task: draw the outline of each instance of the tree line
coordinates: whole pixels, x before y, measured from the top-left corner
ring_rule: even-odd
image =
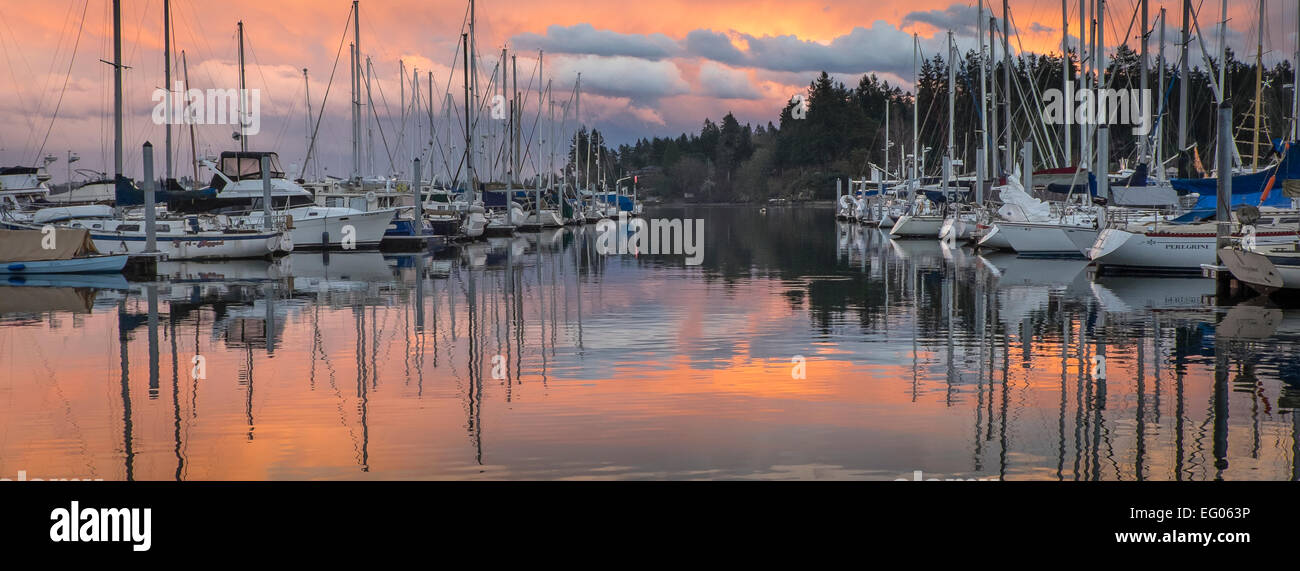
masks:
[[[569,168],[586,169],[586,138],[590,136],[610,182],[621,173],[639,173],[638,190],[668,200],[692,199],[713,202],[763,201],[772,198],[833,198],[836,179],[870,177],[873,168],[888,165],[891,176],[899,176],[901,156],[912,154],[912,123],[920,116],[918,135],[925,173],[937,176],[948,141],[948,62],[939,54],[921,63],[914,94],[873,74],[866,74],[851,88],[822,71],[803,93],[787,102],[774,124],[741,124],[731,112],[717,122],[706,118],[699,132],[670,137],[650,137],[609,149],[598,131],[578,133],[578,153],[570,152]],[[1043,117],[1044,91],[1062,88],[1062,67],[1068,61],[1071,77],[1077,77],[1079,59],[1072,50],[1067,61],[1058,55],[1023,54],[1011,62],[1012,89],[1003,88],[1003,62],[990,66],[1000,86],[992,101],[1009,103],[1011,139],[1017,155],[1022,140],[1035,141],[1035,168],[1066,167],[1079,161],[1080,137],[1087,127],[1044,124]],[[953,113],[956,158],[973,170],[983,134],[979,105],[980,94],[979,55],[972,49],[956,62]],[[1217,79],[1218,61],[1210,60],[1211,69],[1191,68],[1188,79],[1187,149],[1208,167],[1216,149],[1216,100],[1211,83]],[[1239,60],[1228,50],[1223,93],[1233,110],[1239,152],[1247,165],[1251,160],[1256,78],[1256,64]],[[1291,127],[1291,92],[1296,72],[1288,61],[1263,69],[1263,91],[1260,99],[1263,147],[1266,152],[1274,139],[1286,139]],[[1155,128],[1162,133],[1167,167],[1177,164],[1177,118],[1180,105],[1177,62],[1165,62],[1165,92],[1158,91],[1158,64],[1148,69],[1152,106],[1164,111]],[[1121,46],[1109,57],[1106,88],[1138,89],[1140,85],[1141,56],[1127,46]],[[1109,129],[1112,167],[1135,164],[1140,138],[1128,128]],[[1063,138],[1068,127],[1073,141],[1073,158],[1064,158]],[[890,145],[886,162],[886,105],[889,111],[888,138]],[[1196,176],[1184,167],[1182,176]]]

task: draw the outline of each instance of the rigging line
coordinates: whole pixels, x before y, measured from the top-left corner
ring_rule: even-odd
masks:
[[[67,30],[75,9],[76,0],[72,0],[69,4],[55,48],[50,58],[50,63],[42,85],[38,93],[34,115],[39,117],[44,106],[45,98],[50,86],[50,81],[53,77],[59,58],[64,46],[63,41],[68,34]],[[28,135],[26,146],[30,146],[38,134],[37,130],[33,129]],[[38,153],[35,160],[39,161],[40,157]]]
[[[335,59],[322,101],[304,162],[302,171],[299,178],[305,178],[307,167],[310,163],[315,146],[321,123],[327,106],[328,100],[332,85],[341,55],[342,46],[346,41],[348,31],[351,27],[352,17],[352,10],[350,7],[347,17],[344,30],[338,46]]]
[[[23,115],[28,124],[29,132],[37,130],[34,123],[34,117],[35,113],[27,112],[26,108],[27,106],[23,100],[22,91],[22,84],[18,79],[14,64],[9,57],[10,50],[6,46],[4,36],[0,33],[0,48],[6,53],[6,63],[15,86],[14,91],[19,103],[19,107],[24,111]],[[4,23],[14,42],[14,47],[13,52],[18,54],[28,68],[28,76],[31,77],[30,66],[26,61],[25,57],[19,48],[17,39],[8,25],[8,18],[0,11],[0,22]]]
[[[396,168],[394,155],[388,144],[383,124],[378,115],[373,100],[372,93],[367,89],[366,97],[373,117],[380,133],[381,137],[390,165],[390,173],[395,172]],[[382,88],[382,81],[374,81],[381,95],[381,101],[385,108],[386,116],[391,120],[392,114]]]
[[[63,98],[66,93],[68,83],[76,56],[83,30],[87,11],[90,0],[86,0],[83,9],[81,21],[73,47],[63,85],[53,111],[47,131],[34,160],[39,161],[43,153],[54,125],[57,120]]]
[[[189,16],[193,22],[184,22],[186,25],[186,30],[190,35],[192,43],[195,47],[200,47],[198,42],[202,41],[202,47],[207,50],[205,54],[199,54],[205,62],[214,59],[213,54],[215,53],[207,39],[206,35],[196,33],[199,21],[197,11],[191,2],[187,2],[189,5]],[[215,86],[219,85],[211,73],[211,70],[205,66],[202,70],[209,80],[209,85]]]
[[[251,39],[251,35],[246,33],[245,36],[245,42],[251,55],[253,56],[254,64],[258,71],[259,77],[263,80],[263,85],[269,87],[269,83],[266,78],[259,60],[257,58]],[[269,90],[267,90],[267,99],[273,111],[276,107],[276,103],[272,100]]]

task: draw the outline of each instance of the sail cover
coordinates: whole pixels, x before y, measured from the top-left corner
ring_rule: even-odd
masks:
[[[0,230],[0,262],[19,262],[65,260],[98,253],[90,237],[89,231],[84,229],[54,229],[52,233],[34,230]]]

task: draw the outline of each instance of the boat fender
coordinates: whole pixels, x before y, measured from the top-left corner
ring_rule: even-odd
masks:
[[[1256,244],[1256,227],[1252,225],[1247,225],[1242,228],[1243,235],[1241,242],[1242,249],[1246,251],[1254,251]]]

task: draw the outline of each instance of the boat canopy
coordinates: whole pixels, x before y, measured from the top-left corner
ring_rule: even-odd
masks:
[[[1243,204],[1284,208],[1291,208],[1291,199],[1285,195],[1283,188],[1287,180],[1300,180],[1300,145],[1293,143],[1289,147],[1282,160],[1272,167],[1255,173],[1236,175],[1232,177],[1232,198],[1231,205],[1235,207]],[[1218,178],[1191,179],[1183,178],[1174,178],[1169,181],[1180,194],[1197,193],[1201,196],[1195,208],[1202,209],[1215,209],[1217,205]],[[1267,200],[1261,200],[1265,189],[1274,175],[1276,178]]]
[[[52,234],[36,230],[0,230],[0,262],[25,262],[63,260],[68,260],[98,253],[92,241],[88,230],[55,228]]]
[[[261,161],[263,157],[269,157],[269,167],[271,178],[284,178],[285,174],[279,162],[277,153],[271,152],[256,152],[252,151],[244,152],[227,151],[222,153],[217,166],[224,175],[234,181],[245,180],[259,180],[261,176]],[[213,187],[217,186],[214,181]]]

